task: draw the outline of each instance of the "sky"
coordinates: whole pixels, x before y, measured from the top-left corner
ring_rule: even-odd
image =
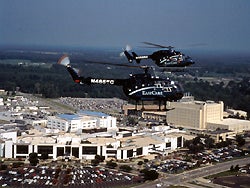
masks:
[[[106,46],[123,47],[127,44],[134,46],[140,46],[142,41],[146,41],[163,45],[170,45],[180,48],[209,48],[229,50],[245,50],[250,52],[250,26],[249,22],[250,18],[250,0],[0,0],[0,46],[8,46],[12,45],[27,46],[51,46],[78,47],[83,46],[99,47]]]

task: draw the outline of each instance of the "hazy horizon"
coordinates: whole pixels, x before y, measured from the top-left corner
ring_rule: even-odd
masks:
[[[250,40],[249,35],[250,31],[249,18],[250,1],[246,0],[212,0],[208,1],[192,0],[177,0],[173,1],[167,0],[129,0],[125,1],[119,0],[108,0],[104,1],[92,0],[87,0],[83,1],[79,0],[70,1],[64,0],[57,0],[53,1],[47,0],[39,0],[35,1],[31,0],[12,0],[10,1],[0,1],[0,44],[2,47],[13,46],[29,46],[38,47],[49,46],[51,47],[56,46],[76,48],[83,47],[116,47],[122,48],[128,44],[134,47],[139,46],[141,42],[146,41],[168,46],[169,45],[174,46],[178,49],[193,49],[227,51],[250,51]],[[203,44],[199,46],[196,44]]]

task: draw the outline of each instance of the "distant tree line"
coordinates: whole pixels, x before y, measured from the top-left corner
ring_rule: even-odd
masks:
[[[87,85],[79,85],[74,83],[65,68],[59,65],[51,65],[51,67],[35,66],[22,66],[6,64],[2,64],[0,71],[0,88],[5,90],[14,92],[18,90],[22,92],[41,95],[46,98],[55,98],[63,96],[80,97],[92,97],[96,98],[101,97],[105,98],[110,97],[114,97],[125,98],[121,88],[114,86],[107,86],[93,85],[89,86]]]
[[[28,93],[41,95],[47,98],[55,98],[63,96],[78,97],[91,97],[96,98],[100,97],[103,98],[116,97],[124,99],[127,99],[123,92],[121,87],[115,86],[89,85],[79,85],[74,83],[65,68],[56,64],[51,64],[51,66],[44,66],[40,65],[36,66],[21,66],[10,64],[1,64],[0,75],[0,89],[4,89],[7,91],[14,92],[17,90]],[[191,81],[180,80],[186,92],[190,92],[197,100],[206,100],[223,101],[226,107],[247,111],[249,118],[250,114],[250,107],[249,103],[250,99],[250,77],[245,77],[240,80],[242,81],[234,80],[225,85],[224,82],[216,83],[211,83],[207,81],[195,79]],[[127,78],[130,70],[127,70],[116,68],[109,70],[107,68],[89,64],[87,65],[81,62],[81,69],[86,76],[102,77],[107,78]]]

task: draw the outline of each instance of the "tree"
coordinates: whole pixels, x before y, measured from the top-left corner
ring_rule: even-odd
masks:
[[[104,161],[105,157],[100,155],[95,155],[95,159],[91,160],[91,164],[94,166],[97,166],[99,163]]]
[[[45,160],[49,158],[48,153],[42,153],[40,159],[41,159]]]
[[[100,162],[103,162],[105,158],[105,157],[100,155],[96,155],[95,158],[97,160]]]
[[[219,142],[215,144],[215,147],[218,148],[227,147],[232,144],[231,140],[227,139],[229,140]]]
[[[31,165],[32,166],[36,166],[39,162],[38,158],[38,154],[36,153],[30,153],[29,156],[29,161]]]
[[[201,137],[199,136],[195,137],[193,140],[193,144],[196,145],[200,143],[201,143]]]
[[[234,171],[234,167],[235,166],[231,165],[230,170],[232,173]]]
[[[117,167],[117,163],[116,163],[112,161],[107,161],[106,166],[109,168],[113,168]]]
[[[209,149],[214,147],[214,142],[215,142],[213,138],[209,137],[208,137],[206,138],[205,139],[205,147]]]
[[[236,135],[236,141],[238,146],[240,147],[244,145],[245,145],[245,140],[242,135]]]
[[[138,161],[137,165],[141,166],[143,163],[143,161]]]
[[[128,122],[130,125],[134,125],[138,123],[138,120],[134,117],[128,116]]]
[[[94,166],[95,166],[99,165],[100,161],[97,159],[92,159],[91,161],[91,165]]]
[[[158,178],[159,174],[157,171],[153,170],[150,170],[144,169],[142,170],[141,171],[142,175],[143,173],[144,180],[154,180]]]
[[[7,165],[6,164],[2,164],[1,162],[0,166],[0,170],[6,170],[7,169]]]
[[[186,140],[184,144],[184,146],[188,148],[191,153],[195,153],[200,152],[204,150],[204,144],[203,144],[200,136],[195,137],[194,139],[190,140]]]
[[[129,172],[133,169],[128,165],[122,165],[118,168],[121,170],[127,172]]]
[[[240,169],[238,164],[237,164],[234,169],[237,173],[239,170]]]

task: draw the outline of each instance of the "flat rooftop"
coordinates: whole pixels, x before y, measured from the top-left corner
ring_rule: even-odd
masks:
[[[162,144],[162,141],[159,141],[150,136],[147,136],[143,135],[141,136],[134,136],[123,138],[120,139],[122,147],[122,149],[134,149],[136,147],[140,147],[147,146],[153,144],[153,145]]]
[[[82,110],[78,112],[80,115],[94,116],[97,117],[106,117],[110,115],[105,114],[105,113],[93,111],[88,111]]]
[[[222,122],[221,120],[221,124],[234,125],[240,125],[238,124],[242,125],[245,125],[250,126],[250,121],[248,120],[237,119],[231,118],[225,118],[225,120],[224,118]]]
[[[26,136],[28,137],[24,137],[20,139],[19,137],[17,145],[18,144],[30,143],[35,144],[54,144],[56,143],[56,139],[51,137],[39,136]]]

